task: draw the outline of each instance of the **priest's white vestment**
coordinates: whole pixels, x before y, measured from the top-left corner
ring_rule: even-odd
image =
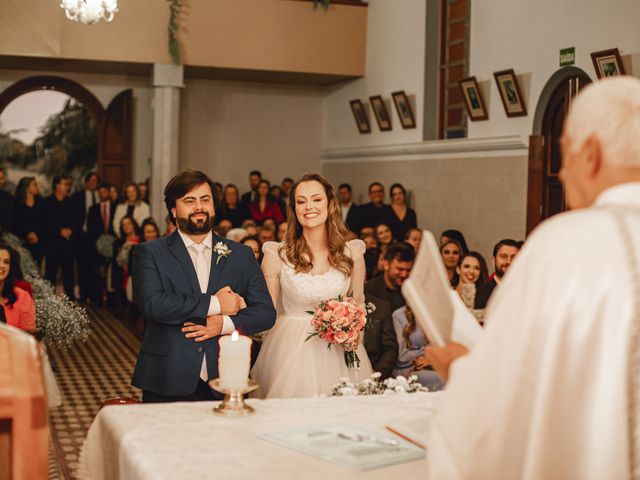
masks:
[[[628,416],[628,360],[633,317],[640,314],[634,310],[635,293],[632,278],[631,255],[612,210],[623,211],[635,257],[640,257],[640,183],[626,183],[604,190],[590,208],[560,214],[545,222],[532,234],[492,298],[486,316],[487,326],[484,335],[469,354],[454,363],[440,409],[432,424],[428,451],[430,479],[543,479],[621,479],[629,477]]]

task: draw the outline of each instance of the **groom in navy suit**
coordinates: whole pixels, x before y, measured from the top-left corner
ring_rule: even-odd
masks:
[[[132,269],[134,300],[148,322],[131,384],[143,390],[143,402],[159,402],[214,400],[222,397],[208,387],[207,381],[218,377],[219,337],[236,329],[242,334],[251,335],[270,329],[275,321],[276,313],[262,273],[251,248],[215,235],[212,231],[215,214],[214,183],[201,171],[188,170],[177,174],[167,185],[164,192],[167,209],[178,228],[172,235],[150,242],[142,243],[135,248]]]

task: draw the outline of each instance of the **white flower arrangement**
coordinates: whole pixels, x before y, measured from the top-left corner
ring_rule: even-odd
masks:
[[[115,236],[108,234],[103,234],[98,237],[96,244],[96,248],[98,253],[103,257],[108,260],[112,259],[114,254],[114,245],[117,240]]]
[[[19,238],[5,231],[1,236],[3,242],[13,247],[20,254],[20,265],[25,281],[31,284],[36,313],[36,323],[39,337],[48,339],[49,344],[67,349],[76,341],[86,341],[90,333],[89,320],[85,309],[77,305],[64,295],[56,295],[54,286],[49,282],[41,277],[37,266],[28,250],[24,248]]]
[[[225,243],[221,242],[217,242],[214,247],[213,250],[217,255],[216,264],[217,265],[222,257],[227,257],[231,255],[232,251]]]
[[[371,395],[424,392],[429,392],[428,388],[420,384],[417,380],[417,376],[412,375],[408,378],[401,376],[380,380],[381,374],[378,372],[374,372],[371,377],[360,382],[354,383],[350,381],[346,378],[342,378],[339,383],[334,386],[330,394],[332,396],[348,396]]]

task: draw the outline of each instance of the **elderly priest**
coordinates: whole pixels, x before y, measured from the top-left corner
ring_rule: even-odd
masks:
[[[572,211],[555,216],[534,231],[488,307],[486,333],[470,353],[456,360],[465,350],[459,345],[431,348],[427,352],[437,370],[451,377],[438,413],[432,425],[429,444],[430,478],[437,479],[613,479],[638,478],[640,405],[640,80],[629,77],[615,77],[596,82],[577,95],[567,119],[562,138],[563,164],[560,176]]]

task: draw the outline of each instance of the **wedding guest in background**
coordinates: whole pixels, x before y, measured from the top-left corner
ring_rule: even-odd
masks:
[[[398,350],[397,362],[393,371],[393,376],[401,375],[405,377],[416,375],[419,383],[433,391],[442,389],[444,385],[443,380],[435,371],[431,369],[429,360],[425,353],[425,348],[429,343],[424,334],[421,328],[417,327],[414,313],[409,306],[404,306],[394,312],[392,321],[397,339],[399,351]]]
[[[87,222],[87,240],[91,249],[91,267],[92,275],[90,299],[96,305],[101,306],[106,292],[106,269],[109,260],[97,252],[96,245],[99,238],[103,235],[115,236],[113,228],[113,216],[115,212],[115,204],[111,201],[110,194],[110,184],[103,183],[97,189],[99,202],[91,207],[88,213]]]
[[[159,228],[155,222],[152,218],[148,218],[143,221],[141,228],[142,237],[142,241],[145,242],[152,241],[158,239],[160,236]]]
[[[140,199],[138,190],[138,186],[134,183],[131,182],[126,184],[124,189],[125,193],[125,201],[117,206],[114,216],[113,223],[114,230],[117,236],[121,235],[120,227],[122,219],[126,216],[133,218],[138,226],[146,219],[150,217],[150,209],[148,204]]]
[[[267,218],[273,218],[277,224],[284,222],[284,217],[277,203],[270,199],[269,193],[270,187],[270,183],[266,180],[260,180],[257,189],[257,200],[249,204],[249,211],[253,220],[258,224],[261,224]]]
[[[74,288],[73,245],[74,235],[80,227],[77,221],[77,216],[69,195],[71,183],[71,178],[67,176],[55,176],[52,181],[53,194],[45,199],[44,206],[46,222],[46,257],[45,278],[56,286],[56,278],[59,270],[62,269],[64,290],[69,299],[75,300]]]
[[[359,237],[361,240],[364,236],[369,235],[373,235],[375,238],[375,229],[372,227],[364,227],[360,230]]]
[[[352,200],[352,188],[350,184],[346,183],[341,183],[338,188],[338,196],[340,201],[340,205],[342,218],[345,223],[350,230],[353,230],[352,226],[358,225],[356,219],[358,206],[354,204]]]
[[[476,295],[478,287],[486,283],[488,279],[487,265],[482,255],[475,251],[471,251],[466,254],[462,255],[456,268],[456,272],[458,277],[458,282],[455,288],[463,303],[470,309],[474,309]]]
[[[223,192],[223,186],[222,184],[218,182],[214,182],[214,194],[215,198],[219,199],[222,198]]]
[[[383,267],[383,273],[365,283],[365,294],[374,296],[381,299],[389,302],[392,312],[405,305],[405,301],[401,293],[400,288],[409,275],[415,258],[415,254],[412,247],[404,243],[391,245],[384,256]]]
[[[281,184],[282,192],[284,198],[288,200],[289,193],[294,181],[291,177],[286,177],[282,180]]]
[[[232,221],[225,219],[219,221],[215,228],[216,232],[222,237],[226,237],[227,232],[231,230],[233,227]]]
[[[248,207],[242,203],[241,204],[238,188],[233,184],[227,184],[224,189],[219,208],[216,215],[216,220],[218,223],[223,220],[229,220],[232,224],[232,228],[237,228],[242,226],[243,222],[250,218]]]
[[[375,231],[377,240],[380,246],[386,246],[391,245],[394,241],[394,237],[390,228],[387,224],[382,223],[375,227]]]
[[[247,236],[239,242],[243,244],[249,246],[252,250],[257,261],[261,264],[263,256],[262,248],[262,244],[259,238],[254,236]]]
[[[406,232],[411,229],[417,227],[417,220],[416,213],[413,208],[407,206],[407,196],[406,191],[403,185],[399,183],[395,183],[390,187],[391,207],[391,216],[389,225],[396,240],[401,241],[405,238]]]
[[[28,331],[34,331],[36,328],[35,315],[35,309],[32,297],[28,292],[16,286],[17,271],[19,264],[19,258],[16,251],[8,245],[4,244],[0,244],[0,308],[3,312],[2,318],[8,325]]]
[[[440,243],[442,245],[446,243],[450,240],[455,240],[460,248],[460,254],[466,254],[469,250],[464,236],[461,231],[455,230],[446,230],[441,234]]]
[[[177,228],[175,223],[169,214],[165,218],[165,231],[164,236],[168,236],[172,234]]]
[[[251,236],[247,230],[243,228],[234,228],[227,232],[226,238],[234,241],[239,242],[244,238],[250,236]]]
[[[286,204],[284,200],[284,196],[281,187],[277,185],[272,185],[269,192],[271,199],[278,204],[283,218],[286,218]]]
[[[380,256],[380,250],[376,247],[371,248],[367,248],[365,252],[364,257],[366,272],[366,281],[368,281],[379,275],[380,271],[378,269],[378,263]]]
[[[371,234],[366,234],[361,237],[361,238],[364,242],[367,249],[378,248],[378,241],[375,235]]]
[[[390,207],[384,203],[385,193],[384,186],[378,182],[372,182],[369,186],[368,190],[370,202],[358,207],[356,224],[353,227],[357,233],[361,234],[364,227],[370,227],[374,228],[381,223],[390,224],[392,219],[392,212]]]
[[[83,302],[91,296],[91,288],[92,286],[91,269],[92,247],[87,236],[87,225],[88,213],[91,207],[98,203],[98,198],[97,189],[100,182],[100,178],[96,172],[88,172],[84,178],[84,189],[76,192],[71,197],[71,201],[74,205],[75,213],[78,217],[77,222],[80,227],[77,230],[74,241],[74,257],[78,274],[78,282],[80,293],[80,301]]]
[[[261,172],[257,170],[252,170],[249,175],[249,180],[250,190],[242,195],[241,202],[244,206],[248,208],[250,204],[256,202],[258,199],[258,194],[257,192],[259,183],[262,179],[262,175]]]
[[[278,226],[277,231],[277,241],[279,242],[283,241],[285,234],[286,236],[287,226],[287,222],[283,222]]]
[[[263,244],[269,241],[275,241],[276,239],[276,235],[275,231],[272,227],[268,226],[262,226],[259,230],[258,237],[260,240],[262,244]]]
[[[452,286],[458,285],[458,276],[456,270],[457,265],[462,253],[461,254],[462,249],[457,241],[450,239],[440,245],[440,251],[447,274]]]
[[[110,195],[111,202],[115,205],[121,204],[122,200],[120,190],[116,185],[110,185],[109,195]]]
[[[149,203],[149,193],[148,180],[146,180],[146,181],[138,183],[138,187],[139,193],[141,200],[147,203]]]
[[[125,216],[120,220],[119,229],[122,235],[114,245],[114,256],[115,262],[112,266],[112,285],[122,305],[126,305],[126,300],[132,301],[131,292],[130,288],[126,290],[129,283],[130,272],[129,268],[131,252],[134,246],[140,243],[141,240],[140,229],[135,219],[129,216]]]
[[[277,226],[275,220],[272,218],[266,218],[263,223],[262,226],[263,227],[274,230],[274,233],[277,229]]]
[[[43,201],[39,194],[39,188],[35,177],[23,177],[19,182],[16,190],[14,223],[12,228],[13,232],[23,240],[25,247],[29,250],[37,265],[40,266],[44,255],[45,233],[45,215]]]
[[[412,228],[406,232],[405,239],[405,243],[412,245],[416,253],[419,251],[420,245],[422,240],[423,232],[418,228]]]
[[[10,231],[13,223],[14,207],[14,197],[7,191],[5,189],[7,182],[7,173],[4,168],[0,168],[0,231]]]
[[[495,289],[500,283],[507,270],[515,258],[521,247],[521,243],[512,239],[503,239],[496,244],[493,249],[493,258],[494,274],[491,280],[478,287],[475,302],[475,309],[485,309],[489,299]]]
[[[365,295],[365,303],[371,303],[375,306],[375,310],[368,316],[367,323],[365,327],[364,344],[366,350],[374,371],[379,372],[382,379],[388,378],[392,375],[398,356],[398,345],[392,319],[389,303],[372,295]]]

